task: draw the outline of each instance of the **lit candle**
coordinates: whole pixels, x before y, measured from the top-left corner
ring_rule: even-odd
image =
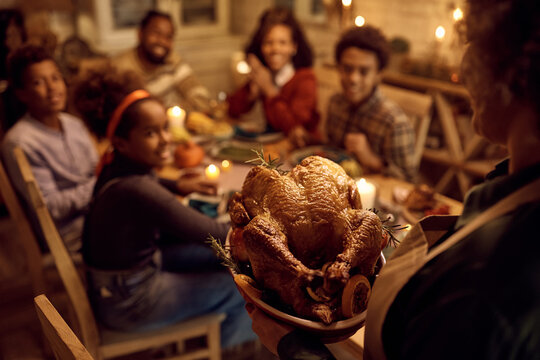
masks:
[[[232,163],[231,162],[227,160],[223,160],[221,164],[221,167],[224,172],[226,172],[230,171],[231,167],[232,167]]]
[[[248,63],[244,60],[242,60],[238,62],[236,66],[236,71],[241,74],[248,74],[251,72],[251,68]]]
[[[183,109],[178,106],[174,106],[167,109],[167,115],[170,122],[171,127],[183,127],[186,114],[185,110]]]
[[[374,184],[367,182],[363,177],[357,182],[357,186],[361,199],[363,209],[370,209],[374,207],[376,191],[376,188]]]
[[[219,168],[215,165],[214,164],[210,164],[205,170],[205,174],[208,180],[215,180],[219,178],[220,172]]]

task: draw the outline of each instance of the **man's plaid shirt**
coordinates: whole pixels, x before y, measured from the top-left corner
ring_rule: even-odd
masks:
[[[415,136],[411,122],[399,106],[382,95],[380,91],[376,89],[370,99],[359,107],[352,106],[342,94],[336,94],[330,99],[326,124],[326,133],[329,144],[343,148],[345,135],[349,133],[364,133],[367,137],[371,149],[382,158],[385,164],[384,174],[412,181],[416,175],[417,167],[414,162]]]

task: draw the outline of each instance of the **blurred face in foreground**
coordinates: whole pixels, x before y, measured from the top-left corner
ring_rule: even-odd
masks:
[[[144,100],[138,105],[137,112],[137,123],[129,132],[127,139],[115,137],[115,147],[120,153],[134,161],[148,167],[158,167],[166,165],[171,161],[169,124],[165,109],[158,101],[152,99],[148,100]]]
[[[64,110],[66,103],[66,85],[60,71],[54,61],[48,59],[41,62],[32,64],[26,68],[23,79],[24,83],[24,88],[16,90],[19,98],[27,107],[30,113],[39,120],[42,117],[55,114]]]
[[[378,67],[378,60],[376,54],[371,51],[362,49],[355,47],[349,47],[344,50],[341,55],[339,60],[338,69],[345,98],[353,105],[359,104],[368,99],[376,86],[380,81],[381,77]]]
[[[292,38],[292,31],[288,26],[279,24],[272,27],[264,37],[261,46],[261,51],[267,65],[272,72],[276,72],[292,61],[292,57],[296,54],[297,47]]]
[[[155,64],[162,64],[167,56],[170,52],[172,47],[174,36],[174,28],[172,23],[165,17],[158,16],[151,19],[145,28],[141,29],[139,33],[139,46],[140,54],[148,61]]]

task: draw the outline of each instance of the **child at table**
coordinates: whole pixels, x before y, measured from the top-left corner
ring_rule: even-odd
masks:
[[[42,46],[26,45],[19,48],[10,55],[9,60],[10,85],[24,107],[25,113],[7,133],[2,143],[2,157],[10,178],[19,195],[24,199],[30,209],[30,197],[13,154],[14,147],[21,147],[27,158],[49,211],[65,244],[70,251],[75,252],[80,249],[83,223],[95,182],[95,167],[98,160],[98,155],[89,132],[80,119],[64,111],[67,97],[66,85],[58,66],[51,55]],[[37,233],[41,234],[35,213],[29,210],[28,214],[33,223]]]
[[[300,147],[305,145],[308,137],[317,137],[318,131],[319,116],[317,109],[316,77],[312,69],[312,52],[298,23],[290,11],[283,8],[274,8],[266,11],[260,19],[259,26],[246,49],[247,61],[251,68],[248,82],[228,98],[230,117],[237,117],[251,110],[258,100],[262,101],[267,124],[272,130],[281,131],[288,134],[293,143]]]
[[[121,73],[110,67],[90,71],[76,82],[74,92],[75,106],[98,137],[108,136],[113,149],[102,157],[102,168],[97,180],[89,213],[86,219],[83,237],[83,257],[88,267],[89,294],[98,320],[108,327],[130,331],[146,330],[177,322],[183,319],[211,312],[224,312],[228,316],[222,325],[222,346],[226,348],[253,339],[249,318],[243,311],[244,303],[232,280],[213,252],[205,242],[209,234],[224,241],[229,227],[181,204],[174,194],[185,195],[194,191],[215,193],[215,185],[197,178],[183,178],[176,182],[158,179],[153,169],[169,162],[171,157],[167,115],[162,103],[145,91],[135,73]]]

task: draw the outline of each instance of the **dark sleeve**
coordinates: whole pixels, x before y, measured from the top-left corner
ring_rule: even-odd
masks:
[[[236,92],[229,96],[227,100],[229,105],[228,113],[230,117],[237,118],[243,114],[248,112],[253,107],[254,103],[249,101],[249,82],[247,84],[238,89]]]
[[[332,354],[322,343],[319,339],[299,330],[294,330],[282,338],[279,343],[277,348],[279,357],[282,360],[331,360],[336,358]]]
[[[147,221],[152,221],[163,232],[173,236],[180,241],[196,241],[205,242],[209,234],[224,241],[229,227],[228,224],[219,223],[205,215],[193,209],[182,204],[175,195],[156,181],[149,178],[145,178],[139,183],[131,183],[133,196],[137,198],[137,206],[140,206],[148,215]]]
[[[273,128],[287,133],[294,127],[299,125],[308,128],[314,128],[319,119],[313,119],[316,113],[317,100],[316,79],[312,71],[305,70],[300,72],[294,80],[296,82],[291,94],[285,97],[282,90],[278,95],[272,98],[265,98],[264,103],[265,112],[268,122]]]
[[[177,182],[178,181],[164,178],[158,178],[158,182],[164,187],[171,192],[175,194],[179,194],[181,195],[178,191]]]

